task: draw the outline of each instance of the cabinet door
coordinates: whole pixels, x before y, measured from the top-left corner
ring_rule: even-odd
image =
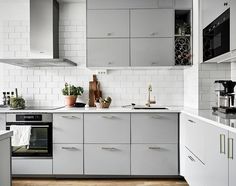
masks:
[[[70,114],[64,113],[66,114],[54,114],[53,117],[53,143],[83,143],[83,114]]]
[[[9,137],[8,139],[2,140],[0,140],[0,163],[1,161],[0,170],[0,186],[11,186],[11,151],[10,146],[11,148],[10,139]]]
[[[138,8],[157,8],[158,6],[158,0],[87,0],[87,5],[88,9],[121,9]]]
[[[114,38],[119,37],[129,37],[129,11],[127,10],[88,10],[87,15],[87,37],[91,38],[92,37],[104,37],[102,38],[110,37]]]
[[[155,114],[131,114],[131,143],[177,143],[178,141],[178,114],[163,114],[157,113]]]
[[[207,186],[211,185],[218,186],[227,186],[228,184],[228,168],[227,147],[227,143],[228,131],[208,124],[206,132],[207,131],[208,136],[205,142],[206,144],[206,149],[205,147],[206,155],[206,163],[205,161],[206,169],[206,174],[205,172],[206,180],[206,184]]]
[[[179,10],[184,9],[192,9],[192,0],[175,0],[175,9],[181,9]]]
[[[170,9],[174,7],[174,0],[158,0],[158,8],[163,8],[168,9],[166,8]]]
[[[54,144],[53,151],[54,154],[53,159],[53,174],[54,174],[67,175],[65,174],[72,175],[83,174],[83,144]]]
[[[174,33],[174,10],[172,9],[153,9],[149,10],[145,9],[142,9],[138,10],[131,10],[131,37],[173,37]],[[162,20],[164,19],[165,21]]]
[[[124,67],[129,66],[129,39],[88,39],[87,44],[87,66],[90,67]]]
[[[231,47],[230,45],[232,51],[236,52],[236,33],[235,35],[236,31],[236,22],[235,24],[236,16],[236,2],[235,0],[231,0],[230,5],[230,21],[231,19],[230,24],[230,30],[231,28],[230,33],[231,33],[230,38],[231,41],[230,42]]]
[[[231,132],[229,132],[228,146],[229,150],[228,150],[229,166],[229,186],[235,186],[236,184],[236,179],[235,175],[236,171],[236,149],[235,151],[236,147],[236,134]]]
[[[185,117],[186,115],[182,113],[180,115],[179,132],[179,138],[180,154],[180,158],[179,156],[180,162],[180,174],[181,176],[185,176],[186,172],[186,168],[185,170],[186,164],[185,152],[186,146],[185,148],[186,140],[189,140],[185,137],[187,136],[186,132]]]
[[[176,144],[132,144],[131,147],[131,175],[178,175],[178,145]]]
[[[229,8],[230,8],[230,5],[229,0],[201,0],[201,6],[202,12],[201,10],[202,16],[202,25],[204,29],[207,25],[208,25],[213,21],[225,11]],[[229,4],[224,4],[227,3]]]
[[[0,130],[6,130],[6,115],[4,114],[0,114]]]
[[[131,40],[131,66],[173,66],[174,64],[174,39],[172,38],[134,38],[132,39]]]
[[[85,174],[90,175],[130,175],[130,145],[128,144],[121,144],[123,145],[115,144],[85,144],[84,147],[84,168]]]
[[[130,114],[112,114],[107,113],[103,114],[85,114],[84,117],[84,142],[87,143],[130,143]]]

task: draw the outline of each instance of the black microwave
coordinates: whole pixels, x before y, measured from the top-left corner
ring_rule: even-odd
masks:
[[[211,59],[231,51],[230,50],[230,8],[218,17],[203,30],[203,62],[207,61]]]

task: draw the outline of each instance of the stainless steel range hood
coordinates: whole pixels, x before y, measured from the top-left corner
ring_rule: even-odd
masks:
[[[60,67],[73,66],[77,66],[77,64],[67,59],[63,59],[59,58],[59,3],[55,0],[30,0],[30,56],[27,58],[18,59],[14,58],[9,59],[0,59],[0,62],[18,66],[25,67]]]

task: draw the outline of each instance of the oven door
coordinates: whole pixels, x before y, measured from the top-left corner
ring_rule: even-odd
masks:
[[[230,18],[229,20],[230,9],[229,9],[225,12],[218,18],[203,30],[203,60],[204,62],[211,59],[226,53],[230,51]]]
[[[30,125],[31,127],[30,145],[28,146],[16,146],[18,147],[12,146],[12,156],[15,157],[52,157],[52,123],[17,123],[13,122],[15,123],[7,123],[7,125],[6,129],[9,130],[11,125]]]

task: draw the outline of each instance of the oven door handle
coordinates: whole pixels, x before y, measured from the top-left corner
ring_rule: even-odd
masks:
[[[49,128],[51,126],[47,125],[30,125],[32,129],[33,128]],[[10,128],[11,125],[7,125],[5,126]],[[21,126],[20,124],[19,126]],[[26,124],[25,126],[27,126]]]

